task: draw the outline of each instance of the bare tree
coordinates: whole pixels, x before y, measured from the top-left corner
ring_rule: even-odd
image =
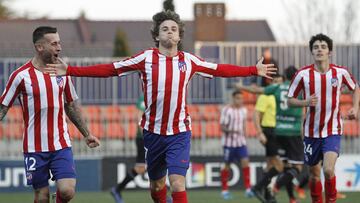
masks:
[[[11,18],[13,14],[9,7],[5,4],[5,0],[0,0],[0,19],[7,19]]]
[[[320,32],[328,35],[338,42],[358,42],[360,39],[356,34],[358,30],[358,26],[357,22],[359,17],[356,11],[358,10],[359,4],[357,0],[300,0],[302,1],[294,0],[282,0],[282,4],[286,12],[285,22],[282,22],[281,26],[282,34],[281,38],[289,42],[301,42],[308,41],[311,36]]]

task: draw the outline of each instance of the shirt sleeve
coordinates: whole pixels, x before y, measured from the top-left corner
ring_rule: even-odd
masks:
[[[344,84],[348,87],[349,90],[355,90],[356,86],[357,85],[355,80],[350,72],[346,69],[343,70],[345,70],[343,76],[343,80],[342,80]]]
[[[279,85],[277,84],[271,84],[273,85],[266,86],[264,89],[264,94],[269,95],[270,95],[274,94],[279,87]]]
[[[295,76],[291,82],[289,88],[288,94],[288,98],[297,98],[299,94],[304,88],[304,84],[302,76],[298,71]]]
[[[75,90],[75,88],[73,84],[73,82],[70,76],[66,76],[66,83],[64,91],[65,97],[65,102],[68,103],[69,103],[78,99],[78,96]]]
[[[140,53],[124,60],[118,62],[114,62],[113,64],[117,72],[118,76],[122,76],[137,72],[138,72],[145,67],[145,64],[146,54],[149,53],[144,51]]]
[[[193,65],[194,72],[203,76],[212,78],[213,77],[241,77],[248,76],[257,75],[257,68],[254,66],[247,66],[245,67],[232,65],[230,64],[218,64],[207,62],[193,55],[191,55],[190,54]]]
[[[3,105],[8,107],[12,106],[13,103],[20,92],[21,91],[21,87],[23,83],[23,80],[20,75],[15,72],[13,72],[10,76],[10,77],[5,87],[5,89],[3,93],[0,98],[0,103]]]
[[[257,100],[256,102],[255,109],[255,110],[263,113],[264,112],[265,112],[268,106],[268,98],[267,100],[265,95],[260,95]]]
[[[227,108],[229,107],[224,107],[221,112],[220,120],[220,124],[223,125],[228,125],[229,123],[229,118],[228,113],[227,113],[229,109]]]
[[[144,67],[145,60],[145,56],[144,52],[141,52],[141,53],[132,57],[116,62],[108,64],[99,64],[90,66],[82,67],[68,66],[67,72],[66,74],[68,75],[80,77],[101,77],[122,76],[127,75],[131,73],[137,72]]]

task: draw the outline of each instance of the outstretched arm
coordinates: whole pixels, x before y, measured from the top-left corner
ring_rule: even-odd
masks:
[[[256,75],[272,79],[271,75],[276,73],[277,68],[275,68],[273,64],[263,64],[263,59],[259,60],[256,66],[239,66],[228,64],[218,64],[216,68],[214,69],[201,67],[201,66],[198,67],[198,71],[201,72],[217,77],[237,77],[252,76],[256,76]]]
[[[113,64],[99,64],[90,66],[82,67],[68,66],[63,60],[59,59],[60,63],[58,64],[47,64],[47,66],[45,69],[45,73],[49,73],[52,76],[61,76],[68,75],[80,77],[107,77],[116,76],[118,75],[116,70]]]
[[[0,120],[1,122],[7,113],[9,109],[10,108],[1,104],[0,105]]]
[[[66,113],[69,118],[74,124],[78,129],[84,137],[87,145],[91,148],[92,148],[96,147],[100,145],[100,142],[95,136],[91,135],[83,118],[81,114],[80,108],[78,103],[74,101],[75,102],[66,103],[65,105],[65,109]]]
[[[263,94],[264,92],[264,88],[262,87],[260,87],[256,85],[246,86],[241,85],[243,84],[236,84],[235,88],[239,90],[240,90],[252,93],[259,94]]]

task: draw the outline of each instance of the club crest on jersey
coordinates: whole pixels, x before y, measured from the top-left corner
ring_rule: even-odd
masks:
[[[178,63],[178,67],[181,72],[185,72],[187,69],[186,63],[183,61],[179,61]]]
[[[331,82],[332,87],[337,87],[338,85],[338,79],[337,78],[333,78],[332,77]]]
[[[61,76],[57,76],[56,79],[57,83],[59,87],[63,87],[64,83],[64,81],[62,77]]]

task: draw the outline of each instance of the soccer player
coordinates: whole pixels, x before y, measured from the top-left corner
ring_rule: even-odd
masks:
[[[185,176],[189,166],[190,156],[191,122],[186,106],[186,95],[188,83],[194,74],[198,74],[208,77],[220,76],[225,77],[245,76],[256,75],[267,77],[276,70],[272,64],[264,65],[261,59],[256,66],[242,67],[226,64],[216,64],[207,62],[189,53],[178,50],[184,33],[184,26],[177,13],[170,11],[163,11],[153,15],[153,26],[151,30],[153,39],[157,48],[148,49],[130,58],[118,62],[87,67],[69,67],[65,64],[49,65],[48,72],[52,74],[95,77],[123,76],[132,73],[138,73],[141,77],[145,103],[145,110],[140,125],[143,129],[146,160],[150,182],[151,197],[156,202],[166,202],[166,188],[165,184],[166,174],[168,174],[174,203],[180,203],[187,202],[187,197],[185,189]]]
[[[58,63],[58,57],[61,51],[60,38],[56,28],[43,26],[36,28],[33,33],[33,42],[36,53],[32,59],[12,73],[0,98],[0,120],[2,120],[13,103],[16,98],[18,98],[23,110],[24,125],[23,144],[24,161],[27,181],[27,185],[33,185],[35,196],[34,202],[38,203],[49,202],[49,192],[48,181],[50,178],[50,171],[53,176],[51,179],[56,181],[57,190],[56,201],[61,203],[68,202],[74,197],[76,180],[75,167],[71,147],[70,137],[68,133],[68,129],[65,118],[65,113],[76,126],[84,137],[87,145],[91,148],[99,146],[99,140],[90,134],[88,129],[80,113],[79,105],[75,102],[78,98],[71,80],[70,76],[62,77],[61,76],[53,77],[43,72],[47,63]]]
[[[312,202],[317,203],[322,203],[322,184],[320,178],[321,167],[323,167],[325,182],[325,201],[328,203],[336,202],[336,197],[337,193],[336,186],[336,177],[334,172],[336,161],[340,151],[340,138],[343,131],[343,125],[340,110],[339,101],[342,87],[345,86],[354,92],[353,101],[353,106],[348,112],[347,119],[353,119],[357,117],[359,101],[359,88],[352,76],[346,68],[334,64],[330,64],[330,57],[332,53],[333,44],[332,39],[323,34],[317,34],[310,39],[309,46],[311,52],[315,63],[301,68],[296,74],[291,83],[288,94],[289,100],[289,105],[295,106],[306,107],[306,116],[303,124],[305,163],[310,166],[310,187]],[[304,99],[296,99],[301,91]]]
[[[261,94],[258,98],[255,106],[254,119],[255,127],[257,132],[257,136],[261,144],[265,145],[266,167],[265,172],[259,181],[252,187],[252,191],[257,199],[263,202],[274,202],[275,199],[269,190],[268,186],[270,182],[272,177],[276,175],[281,170],[281,161],[278,155],[278,146],[274,132],[276,124],[276,101],[274,95],[269,95]],[[278,76],[276,75],[274,78]]]
[[[237,90],[232,93],[232,104],[226,106],[222,109],[220,121],[221,127],[223,134],[222,141],[224,153],[224,160],[225,162],[224,167],[221,171],[222,195],[224,199],[231,199],[232,197],[228,189],[228,181],[230,169],[230,164],[240,161],[242,169],[242,173],[243,177],[244,185],[246,189],[245,194],[246,197],[252,197],[253,195],[251,190],[250,179],[249,157],[248,155],[245,136],[246,136],[246,127],[247,109],[243,107],[242,100],[242,95],[241,91]]]
[[[287,96],[290,82],[297,70],[294,66],[289,66],[284,72],[285,80],[284,82],[272,84],[264,88],[260,87],[248,86],[250,87],[238,86],[239,89],[256,93],[262,93],[268,95],[274,95],[276,102],[276,125],[274,131],[279,149],[278,152],[282,161],[284,161],[285,165],[281,162],[279,162],[280,165],[278,173],[283,172],[279,176],[274,186],[274,191],[277,192],[282,186],[286,186],[289,198],[291,203],[296,201],[293,189],[293,184],[292,182],[293,178],[297,176],[302,169],[304,156],[301,133],[302,131],[301,127],[302,121],[302,108],[296,107],[288,107],[288,100]],[[273,176],[277,175],[275,172]],[[270,180],[273,177],[269,177]]]

